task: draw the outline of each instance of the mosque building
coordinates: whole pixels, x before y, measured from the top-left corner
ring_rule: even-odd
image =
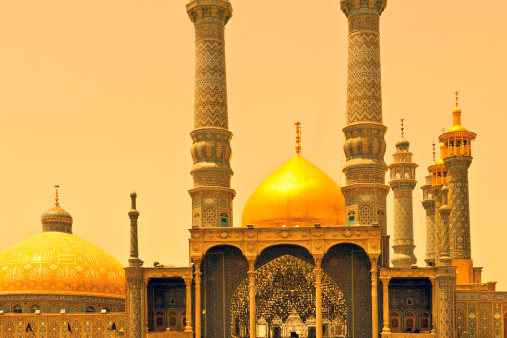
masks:
[[[346,182],[343,188],[301,155],[301,123],[296,122],[296,154],[261,183],[246,202],[240,221],[233,221],[233,201],[236,193],[231,184],[231,139],[228,118],[224,30],[233,13],[230,0],[191,0],[185,7],[195,30],[195,69],[194,126],[191,145],[193,187],[189,191],[192,209],[189,245],[189,265],[181,267],[143,266],[138,243],[137,193],[131,192],[130,223],[130,259],[123,276],[123,266],[103,251],[72,235],[72,217],[57,204],[42,216],[43,232],[0,253],[0,311],[0,338],[43,337],[103,337],[126,336],[130,338],[193,337],[197,338],[374,337],[442,337],[507,337],[507,292],[496,291],[494,282],[482,283],[481,268],[474,266],[471,251],[468,169],[472,161],[472,143],[477,136],[462,125],[457,93],[451,128],[439,135],[440,156],[431,163],[422,190],[426,221],[426,257],[418,262],[414,254],[413,196],[418,168],[404,132],[404,125],[391,162],[385,162],[387,126],[383,125],[380,55],[380,19],[388,0],[339,0],[348,21],[348,65],[345,140],[343,145],[346,161],[344,168]],[[387,230],[387,200],[390,190],[394,201],[392,242]],[[87,312],[122,312],[125,300],[125,315],[102,317]]]
[[[346,126],[343,128],[346,184],[342,187],[301,155],[301,124],[296,122],[296,154],[261,183],[246,202],[241,219],[241,227],[233,225],[232,203],[236,193],[231,184],[231,133],[228,120],[224,30],[232,15],[232,3],[227,0],[191,0],[185,7],[195,29],[195,87],[193,144],[191,148],[193,188],[189,190],[192,206],[189,252],[191,265],[186,267],[143,267],[138,248],[136,194],[132,193],[131,224],[131,257],[126,272],[128,337],[225,337],[229,338],[334,337],[507,337],[507,293],[495,291],[495,282],[481,283],[481,268],[474,266],[471,253],[468,178],[468,169],[472,161],[472,143],[477,135],[462,126],[460,109],[457,101],[453,113],[452,127],[439,136],[440,156],[431,163],[423,187],[423,206],[426,212],[426,258],[418,264],[414,254],[413,201],[417,167],[402,123],[402,134],[390,165],[385,160],[387,127],[383,124],[379,33],[380,17],[387,5],[387,0],[339,0],[349,24]],[[394,233],[392,239],[394,255],[390,257],[391,236],[387,233],[386,201],[391,190],[394,201]]]

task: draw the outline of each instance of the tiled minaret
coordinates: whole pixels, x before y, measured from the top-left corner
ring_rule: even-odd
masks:
[[[428,266],[435,266],[435,198],[431,190],[432,186],[432,175],[425,176],[425,185],[421,186],[423,193],[423,199],[422,204],[426,212],[426,256],[425,261]],[[435,163],[435,144],[433,141],[433,163]]]
[[[450,257],[453,261],[453,265],[458,266],[459,277],[458,278],[458,283],[473,283],[473,264],[471,255],[470,234],[470,219],[469,200],[468,177],[468,169],[472,161],[471,150],[472,141],[476,139],[476,134],[469,131],[461,125],[461,110],[458,106],[458,92],[456,92],[456,106],[453,111],[453,127],[439,137],[440,142],[444,143],[446,151],[446,156],[443,161],[448,172],[449,204],[451,211],[449,220],[450,226]]]
[[[414,254],[413,225],[413,190],[418,182],[415,179],[415,169],[419,166],[411,160],[413,155],[409,150],[409,141],[404,138],[404,127],[402,118],[401,137],[396,144],[396,152],[393,156],[393,163],[389,165],[390,173],[390,185],[394,194],[394,243],[393,247],[394,253],[393,257],[391,261],[395,268],[411,267],[416,264],[417,260]]]
[[[189,191],[192,198],[192,226],[201,227],[232,227],[232,202],[236,192],[230,188],[230,183],[233,172],[230,166],[232,133],[228,129],[228,115],[224,34],[225,26],[232,15],[232,8],[230,2],[226,0],[192,0],[186,7],[189,16],[195,27],[195,79],[194,112],[194,129],[191,134],[193,142],[191,150],[193,165],[191,172],[195,187]]]
[[[443,144],[440,144],[440,156],[439,160],[433,162],[431,166],[428,167],[428,170],[431,176],[431,187],[429,193],[433,196],[435,212],[434,215],[434,230],[434,255],[435,265],[439,265],[440,255],[441,255],[440,248],[440,239],[439,234],[441,230],[441,222],[440,215],[438,211],[442,204],[442,197],[441,190],[443,186],[447,184],[447,171],[443,162],[443,158],[445,157],[445,149]]]
[[[346,202],[346,212],[348,224],[356,224],[367,225],[378,222],[382,229],[383,234],[386,235],[386,197],[390,189],[385,183],[385,175],[387,167],[384,161],[384,156],[386,148],[384,137],[387,127],[382,124],[382,112],[379,23],[380,17],[386,6],[388,0],[341,0],[341,8],[346,15],[349,23],[348,54],[347,107],[346,119],[348,124],[343,130],[346,138],[344,149],[347,161],[343,171],[346,177],[346,184],[342,189]],[[382,248],[386,253],[389,248]]]

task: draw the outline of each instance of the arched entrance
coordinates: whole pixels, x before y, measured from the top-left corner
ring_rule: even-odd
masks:
[[[154,316],[155,322],[155,331],[165,331],[164,318],[164,312],[162,311],[156,311]]]
[[[167,317],[167,325],[171,332],[172,331],[178,331],[178,316],[176,311],[172,310],[168,312]]]
[[[309,337],[315,328],[315,298],[316,292],[314,266],[303,260],[290,255],[284,255],[267,263],[256,270],[256,287],[257,327],[266,326],[266,337],[287,337],[294,333],[300,337]],[[328,336],[343,335],[346,331],[346,311],[345,298],[341,290],[331,278],[324,273],[322,280],[322,308],[323,324],[328,326]],[[231,302],[231,330],[234,338],[248,337],[249,315],[249,282],[247,277],[234,292]]]

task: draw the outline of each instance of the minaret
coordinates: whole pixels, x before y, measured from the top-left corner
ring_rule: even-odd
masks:
[[[434,196],[431,191],[432,183],[432,177],[433,176],[429,175],[425,177],[426,184],[421,187],[423,191],[423,199],[422,204],[426,212],[426,256],[425,261],[428,266],[435,266],[435,200]],[[435,162],[435,143],[433,143],[433,162]]]
[[[127,308],[128,338],[141,338],[143,335],[143,330],[142,323],[144,322],[143,315],[143,303],[146,296],[143,287],[143,278],[144,270],[142,267],[143,261],[139,259],[138,242],[138,222],[139,213],[136,209],[136,200],[137,194],[133,191],[130,195],[131,199],[131,208],[128,213],[130,220],[130,251],[129,266],[125,268],[125,275],[127,291],[127,297],[126,302]]]
[[[194,129],[191,133],[193,144],[191,150],[193,161],[191,172],[195,187],[189,191],[192,199],[192,227],[232,227],[232,202],[236,192],[230,188],[230,182],[233,172],[230,166],[231,152],[230,141],[233,135],[228,129],[228,116],[224,34],[225,26],[232,15],[232,8],[230,2],[226,0],[192,0],[186,7],[189,16],[195,27],[195,84],[194,107]]]
[[[417,182],[415,179],[415,169],[419,166],[411,160],[413,155],[409,150],[409,144],[408,140],[404,138],[404,127],[402,118],[401,137],[396,144],[396,152],[393,156],[394,162],[389,166],[391,179],[389,183],[394,193],[394,243],[393,247],[394,253],[392,260],[393,266],[396,268],[410,267],[416,264],[417,260],[414,254],[413,225],[413,198],[412,194]]]
[[[389,186],[385,184],[385,174],[387,170],[387,166],[384,161],[384,156],[386,148],[384,137],[387,127],[382,124],[382,112],[379,23],[380,16],[387,4],[387,0],[340,0],[341,8],[348,18],[349,27],[348,48],[347,104],[346,121],[347,125],[343,130],[346,139],[344,143],[344,150],[346,157],[346,163],[343,169],[346,179],[346,185],[341,189],[345,199],[346,211],[346,223],[350,225],[356,224],[365,225],[377,224],[381,227],[383,238],[381,246],[382,255],[380,261],[380,266],[389,266],[389,245],[386,226],[386,197],[389,191]]]
[[[443,159],[445,156],[445,149],[443,144],[440,144],[440,157],[438,161],[431,163],[433,164],[427,168],[431,176],[431,187],[429,191],[433,197],[434,201],[435,208],[434,219],[434,240],[435,238],[434,247],[434,253],[435,265],[438,266],[440,262],[440,242],[441,222],[440,215],[438,211],[443,204],[441,190],[443,186],[447,184],[447,171],[444,164]]]
[[[442,142],[446,150],[446,156],[443,161],[448,172],[449,204],[451,211],[449,219],[450,227],[450,257],[453,261],[453,265],[458,266],[459,277],[458,278],[458,283],[473,283],[473,266],[471,254],[470,235],[470,219],[469,200],[468,177],[468,169],[472,161],[471,147],[472,141],[476,139],[476,134],[469,131],[461,125],[461,110],[458,106],[458,92],[456,92],[456,106],[453,111],[453,127],[439,137],[440,142]]]

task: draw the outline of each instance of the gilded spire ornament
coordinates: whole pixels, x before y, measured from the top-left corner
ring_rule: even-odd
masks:
[[[54,186],[56,191],[55,198],[55,206],[57,207],[61,206],[59,204],[59,198],[58,193],[59,185],[56,185]]]
[[[403,139],[404,135],[404,119],[401,119],[401,136]]]
[[[457,91],[455,92],[456,102],[456,107],[460,106],[459,105],[458,103],[459,101],[459,91]]]
[[[295,122],[296,128],[296,147],[295,145],[296,153],[297,155],[301,155],[301,123],[298,121]]]

